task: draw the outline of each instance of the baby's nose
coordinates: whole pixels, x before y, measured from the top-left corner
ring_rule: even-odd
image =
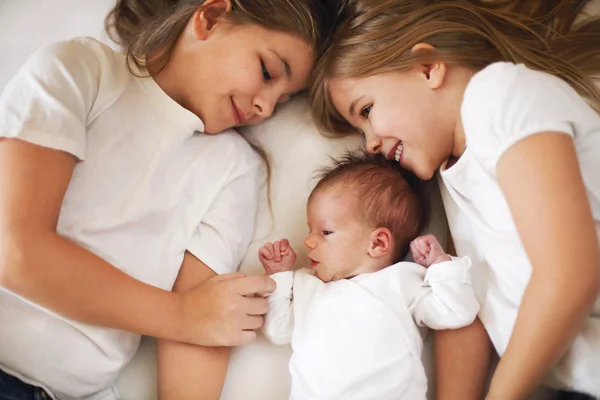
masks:
[[[311,237],[310,235],[306,237],[304,241],[304,244],[307,248],[314,249],[314,242]]]

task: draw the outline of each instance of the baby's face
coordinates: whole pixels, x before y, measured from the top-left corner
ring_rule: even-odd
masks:
[[[366,226],[358,217],[357,209],[359,205],[352,195],[328,188],[315,195],[309,202],[307,206],[309,233],[304,242],[311,262],[311,266],[322,281],[327,282],[352,277],[360,273],[366,272],[370,262],[368,251],[372,229]]]

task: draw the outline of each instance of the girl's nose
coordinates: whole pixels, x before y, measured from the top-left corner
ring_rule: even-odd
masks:
[[[277,103],[277,99],[273,100],[266,96],[257,96],[254,100],[254,110],[257,116],[263,119],[269,118],[273,113]]]
[[[381,150],[382,143],[380,138],[372,134],[366,133],[365,134],[365,146],[368,153],[373,154],[378,154]]]

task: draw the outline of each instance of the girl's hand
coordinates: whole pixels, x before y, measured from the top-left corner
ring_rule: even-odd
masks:
[[[429,234],[429,235],[420,236],[411,242],[410,247],[414,261],[419,264],[427,268],[432,265],[438,263],[451,260],[451,257],[445,253],[440,244],[434,235]]]
[[[203,346],[236,346],[246,344],[257,338],[255,330],[260,328],[263,324],[263,315],[269,311],[268,302],[263,296],[274,291],[276,286],[274,281],[264,276],[257,276],[247,277],[239,272],[225,275],[219,275],[205,281],[190,291],[182,294],[182,341]]]
[[[291,271],[296,259],[296,255],[292,248],[291,248],[287,239],[282,239],[281,241],[277,241],[273,243],[268,243],[259,249],[259,258],[268,276],[269,275],[280,272]]]

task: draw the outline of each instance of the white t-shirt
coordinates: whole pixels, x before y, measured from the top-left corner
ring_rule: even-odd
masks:
[[[138,280],[170,291],[178,274],[185,251],[189,251],[218,273],[234,272],[239,265],[253,233],[258,203],[258,190],[263,178],[260,159],[245,140],[232,130],[213,136],[201,134],[204,128],[202,121],[168,97],[151,78],[139,78],[129,72],[123,55],[90,38],[80,38],[41,49],[36,53],[7,85],[0,96],[0,134],[73,154],[78,160],[60,212],[57,232],[89,250]],[[65,318],[0,289],[0,367],[9,373],[46,388],[62,399],[83,398],[111,386],[122,368],[134,355],[140,339],[138,334],[79,323]]]
[[[277,283],[277,289],[269,298],[270,310],[266,317],[262,332],[275,344],[291,343],[293,351],[289,366],[292,379],[290,400],[363,400],[367,399],[388,400],[426,400],[427,380],[421,361],[422,341],[420,327],[427,326],[436,329],[453,329],[471,324],[480,309],[471,286],[469,270],[471,264],[468,257],[434,265],[427,269],[415,263],[401,262],[374,273],[362,274],[353,278],[324,283],[309,269],[278,273],[271,276]]]
[[[474,263],[473,274],[474,286],[482,307],[480,317],[488,332],[497,351],[502,356],[510,339],[523,294],[531,275],[531,264],[520,240],[509,209],[498,183],[496,170],[499,159],[512,146],[523,138],[542,132],[560,132],[570,136],[573,140],[597,230],[600,236],[600,116],[566,83],[554,76],[509,63],[495,63],[475,75],[467,86],[461,110],[467,145],[466,151],[452,168],[441,169],[442,193],[451,232],[459,255],[471,257]],[[600,301],[597,301],[593,311],[571,349],[554,370],[548,381],[549,385],[569,387],[600,396]]]

